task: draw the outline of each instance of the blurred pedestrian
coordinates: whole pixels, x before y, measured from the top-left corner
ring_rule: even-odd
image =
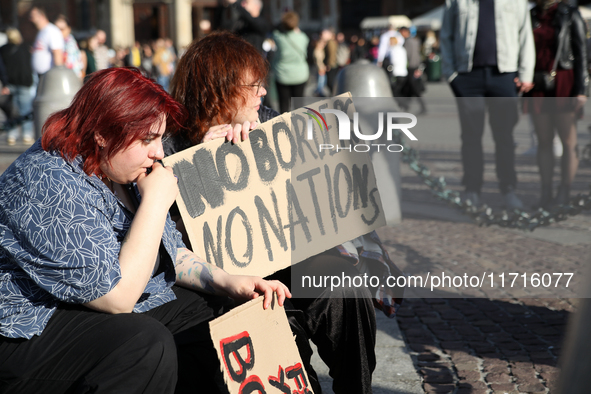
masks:
[[[313,45],[313,58],[317,73],[317,82],[315,92],[315,96],[322,97],[326,96],[325,90],[326,84],[326,76],[325,53],[326,41],[323,40],[321,35],[316,41]]]
[[[342,69],[344,67],[350,63],[351,50],[349,45],[346,41],[345,35],[343,32],[339,32],[336,36],[336,40],[338,45],[337,50],[336,59],[338,70]]]
[[[33,47],[32,62],[33,71],[41,76],[48,72],[53,67],[63,65],[64,40],[61,31],[53,24],[49,22],[44,9],[37,7],[33,7],[30,12],[29,15],[31,21],[39,31],[37,34]]]
[[[351,63],[353,63],[360,59],[367,59],[368,57],[368,49],[366,45],[366,41],[364,37],[359,37],[354,45],[354,46],[351,52]]]
[[[378,57],[380,40],[380,36],[372,36],[369,43],[368,50],[368,59],[374,63],[378,63]],[[389,42],[388,45],[389,47]]]
[[[517,101],[517,91],[526,92],[531,89],[535,59],[535,50],[528,6],[526,1],[502,0],[448,0],[445,6],[440,37],[440,45],[442,61],[442,73],[449,83],[457,99],[461,127],[463,176],[466,199],[476,206],[480,205],[480,192],[483,184],[484,158],[482,143],[485,113],[488,107],[489,119],[495,143],[496,171],[500,189],[507,209],[523,209],[523,204],[515,193],[517,178],[515,168],[515,148],[513,136],[513,129],[518,120]]]
[[[527,102],[527,109],[531,114],[538,141],[537,158],[541,181],[541,197],[538,205],[543,208],[549,208],[552,204],[565,205],[570,202],[570,187],[578,167],[579,161],[577,154],[577,119],[587,99],[589,80],[587,68],[586,33],[585,23],[577,9],[565,3],[554,0],[538,0],[531,13],[536,52],[536,64],[533,90],[528,94],[533,97]],[[563,148],[561,162],[561,181],[554,201],[552,197],[554,164],[553,143],[555,130],[560,138]],[[553,78],[553,84],[544,84],[548,77]]]
[[[154,70],[153,61],[153,52],[152,47],[148,44],[144,44],[142,47],[142,58],[141,69],[144,74],[149,78],[154,78],[154,74],[155,74]]]
[[[173,65],[175,60],[174,55],[170,52],[166,46],[164,39],[157,39],[155,45],[155,50],[153,60],[153,65],[157,70],[157,74],[156,79],[159,84],[164,88],[164,90],[168,91],[170,82],[173,72]]]
[[[406,27],[402,27],[398,30],[405,40],[403,45],[406,51],[407,57],[407,76],[405,86],[403,89],[404,94],[407,98],[407,102],[404,110],[408,111],[410,106],[410,102],[413,97],[415,97],[419,103],[420,109],[419,115],[425,114],[427,111],[425,103],[421,96],[424,90],[424,86],[422,78],[423,72],[423,66],[421,56],[421,43],[419,38],[412,35],[410,29]]]
[[[107,36],[104,30],[98,30],[95,35],[97,45],[93,52],[97,70],[102,70],[110,67],[110,59],[111,58],[110,51],[106,44]]]
[[[406,111],[408,110],[408,94],[404,91],[407,85],[408,75],[408,70],[407,66],[408,62],[407,57],[407,53],[404,44],[405,40],[403,36],[397,32],[398,34],[394,35],[390,35],[388,39],[389,43],[385,58],[381,61],[382,66],[387,65],[386,69],[391,75],[392,87],[392,91],[397,103],[401,110]]]
[[[323,41],[325,41],[325,56],[324,60],[326,73],[326,84],[330,92],[332,92],[334,88],[334,82],[339,69],[338,67],[337,58],[338,44],[335,37],[335,29],[331,27],[322,30],[321,35]]]
[[[307,49],[309,42],[308,36],[299,29],[299,17],[297,13],[293,12],[285,12],[282,17],[280,24],[277,29],[273,31],[273,39],[276,45],[277,49],[272,61],[272,69],[275,75],[275,79],[279,98],[280,110],[281,113],[290,111],[292,97],[304,97],[304,89],[309,77],[309,68],[307,60]]]
[[[71,33],[72,30],[66,17],[60,14],[55,20],[54,23],[61,32],[64,39],[64,65],[73,71],[82,80],[84,76],[84,64],[82,58],[81,52],[75,39]]]
[[[97,69],[94,52],[98,46],[98,41],[95,35],[81,41],[81,49],[84,54],[86,58],[86,64],[85,77],[96,71]]]
[[[139,41],[135,41],[133,46],[129,48],[129,51],[125,61],[126,66],[136,67],[137,68],[141,68],[142,62],[142,50],[141,45]]]
[[[402,46],[404,42],[404,37],[397,31],[395,25],[390,24],[388,30],[380,35],[378,41],[376,61],[378,66],[381,67],[386,56],[390,53],[391,48],[394,41],[391,40],[392,37],[396,39],[396,44],[400,43]],[[375,41],[372,37],[372,43]]]
[[[6,114],[11,118],[29,115],[32,111],[32,105],[34,96],[33,85],[33,72],[31,64],[31,54],[27,45],[23,44],[23,40],[20,32],[16,29],[10,28],[6,31],[8,43],[0,48],[0,57],[3,61],[6,70],[7,82],[6,88],[12,97],[12,115]],[[21,124],[22,130],[23,142],[31,145],[34,141],[34,137],[32,121],[27,121]],[[19,127],[13,127],[8,132],[8,145],[15,145],[18,138],[19,132]]]

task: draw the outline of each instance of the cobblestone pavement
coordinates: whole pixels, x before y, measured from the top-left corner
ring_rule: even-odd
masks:
[[[476,289],[473,294],[476,298],[450,298],[453,294],[441,290],[436,298],[407,298],[398,315],[398,323],[413,356],[417,370],[422,378],[424,393],[482,394],[511,393],[551,393],[558,380],[558,362],[568,318],[576,308],[576,299],[555,298],[549,299],[531,298],[533,289],[521,288],[503,298],[489,299]],[[405,273],[445,272],[450,275],[482,275],[482,272],[538,272],[542,269],[564,272],[587,265],[591,249],[590,243],[591,215],[587,212],[543,230],[549,232],[550,237],[540,239],[536,234],[494,227],[479,227],[434,198],[407,166],[402,165],[402,223],[395,227],[383,228],[378,231],[392,258]],[[428,150],[421,151],[421,160],[437,175],[444,175],[452,188],[460,190],[461,163],[458,152],[444,149]],[[517,162],[520,181],[518,193],[528,207],[536,202],[538,190],[538,176],[534,158],[519,156]],[[496,186],[493,156],[487,153],[483,200],[498,210],[501,204]],[[583,162],[573,188],[577,192],[587,192],[591,177],[591,167]],[[443,219],[429,215],[433,210],[448,213],[449,219]],[[408,204],[414,204],[415,209],[407,210]],[[430,209],[416,209],[416,205]]]

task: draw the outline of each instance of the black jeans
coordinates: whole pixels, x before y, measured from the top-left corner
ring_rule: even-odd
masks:
[[[208,393],[217,393],[221,375],[217,356],[210,337],[207,322],[216,316],[223,307],[214,297],[211,301],[197,293],[174,286],[174,291],[178,299],[144,313],[108,314],[93,311],[80,305],[61,305],[51,318],[42,334],[31,339],[11,339],[0,336],[0,393],[130,393],[149,393],[160,394],[175,393],[194,393],[197,387]]]
[[[489,119],[495,145],[495,152],[496,174],[499,181],[499,187],[502,193],[506,193],[510,188],[515,188],[517,181],[515,169],[515,149],[513,135],[513,129],[518,120],[517,93],[516,86],[514,82],[517,73],[500,73],[496,67],[476,67],[471,72],[459,74],[451,83],[451,87],[456,97],[460,119],[462,146],[461,151],[464,174],[463,183],[467,191],[480,192],[483,183],[484,159],[482,140],[486,110],[488,109]]]
[[[366,288],[340,287],[333,290],[321,288],[306,292],[309,298],[293,298],[287,301],[285,307],[292,331],[296,336],[296,342],[303,362],[312,384],[315,393],[321,393],[316,374],[310,364],[311,350],[308,339],[315,343],[320,357],[329,368],[329,373],[333,380],[333,391],[337,394],[345,394],[349,393],[364,394],[372,393],[371,382],[376,363],[375,352],[376,331],[375,310],[370,292]],[[289,267],[272,275],[267,279],[278,279],[290,287],[294,295],[302,292],[296,288],[301,280],[292,280],[302,274],[319,276],[344,274],[351,277],[360,275],[358,270],[346,259],[325,252],[297,264],[297,268]]]
[[[280,108],[280,112],[283,113],[291,111],[291,97],[304,97],[304,91],[306,82],[300,84],[292,85],[286,85],[276,82]]]

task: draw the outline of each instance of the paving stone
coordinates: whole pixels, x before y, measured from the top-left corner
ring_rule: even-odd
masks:
[[[476,381],[480,380],[481,376],[480,372],[476,370],[458,370],[457,373],[458,379],[461,381]]]
[[[538,384],[530,384],[518,385],[518,389],[520,392],[531,393],[545,392],[545,387],[540,383],[536,383]]]
[[[497,392],[504,393],[515,392],[516,390],[515,384],[511,383],[491,383],[490,385],[492,390],[496,393]]]
[[[488,373],[485,378],[485,380],[489,383],[508,383],[512,381],[512,380],[511,376],[507,373]]]

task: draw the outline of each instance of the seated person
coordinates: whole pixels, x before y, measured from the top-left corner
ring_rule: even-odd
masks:
[[[163,158],[162,138],[168,125],[176,128],[185,122],[186,111],[159,86],[133,69],[111,68],[94,73],[77,94],[69,107],[50,116],[45,124],[43,137],[13,163],[0,177],[0,355],[0,393],[176,393],[215,392],[217,385],[212,377],[219,376],[219,364],[206,324],[219,312],[208,303],[205,293],[224,295],[243,300],[264,296],[264,306],[269,307],[273,292],[277,292],[279,305],[291,294],[283,284],[256,277],[231,275],[203,261],[186,248],[167,212],[178,194],[177,180],[172,171],[156,162]]]
[[[266,94],[265,83],[268,67],[267,63],[254,47],[242,39],[228,33],[213,33],[202,39],[193,42],[179,61],[171,85],[171,95],[188,109],[189,115],[184,124],[184,129],[164,141],[165,154],[170,155],[204,142],[219,138],[235,142],[248,138],[248,132],[259,124],[279,115],[276,111],[261,105],[261,98]],[[335,393],[371,393],[371,375],[375,367],[375,315],[370,292],[364,288],[341,288],[331,292],[324,289],[313,298],[299,299],[292,298],[286,305],[286,311],[314,391],[318,393],[320,389],[316,375],[309,363],[311,354],[309,338],[317,345],[320,356],[329,367]],[[298,264],[308,273],[315,275],[333,274],[337,272],[352,276],[361,274],[344,256],[351,257],[342,247],[314,256]],[[272,275],[287,286],[291,286],[291,266]],[[177,209],[173,216],[180,231],[185,231]]]

